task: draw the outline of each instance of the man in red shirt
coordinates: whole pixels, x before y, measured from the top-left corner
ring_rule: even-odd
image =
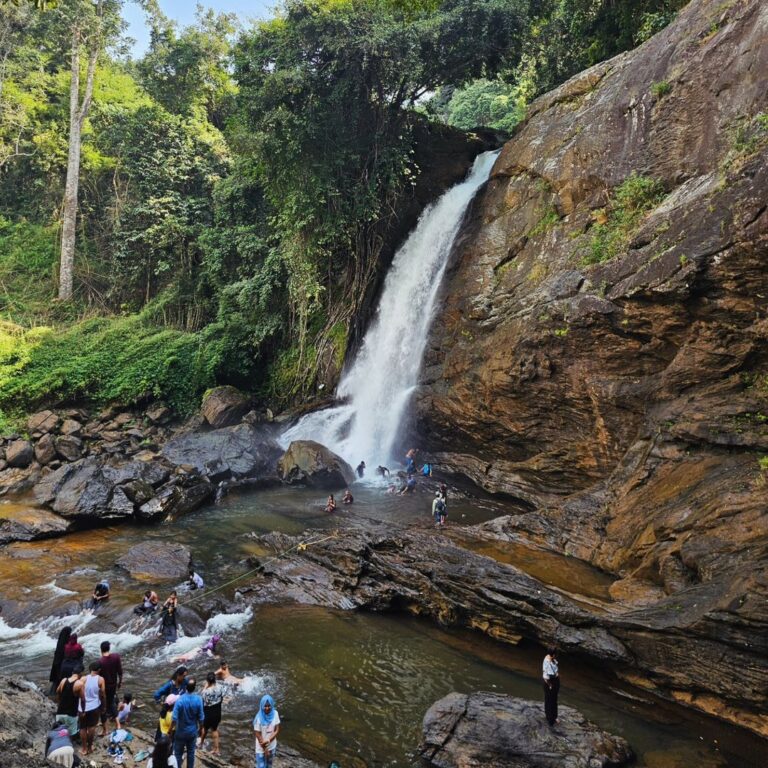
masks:
[[[100,673],[104,680],[106,700],[106,706],[101,716],[102,736],[106,736],[106,722],[107,718],[115,720],[117,716],[117,691],[122,685],[123,672],[120,654],[110,652],[111,646],[109,641],[102,641],[101,646],[101,656],[99,660],[101,667]]]

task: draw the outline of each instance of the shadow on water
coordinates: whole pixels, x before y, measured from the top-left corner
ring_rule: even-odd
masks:
[[[284,740],[324,765],[335,758],[346,768],[413,765],[423,714],[434,701],[451,691],[491,690],[539,700],[542,650],[534,645],[504,646],[474,632],[445,630],[413,617],[343,612],[297,605],[261,607],[248,612],[234,606],[234,614],[210,620],[206,631],[224,631],[224,652],[235,674],[246,677],[246,684],[226,705],[222,729],[224,753],[249,755],[253,743],[249,724],[263,691],[274,694],[284,723]],[[0,661],[6,673],[22,673],[44,685],[57,632],[66,622],[78,627],[89,658],[97,653],[98,642],[108,636],[125,659],[125,687],[145,702],[173,668],[173,658],[201,644],[197,637],[181,637],[175,646],[162,647],[153,630],[153,622],[124,621],[146,585],[113,565],[128,547],[146,539],[181,541],[192,549],[197,567],[211,586],[247,569],[244,561],[256,546],[244,533],[276,531],[294,534],[310,529],[319,531],[371,521],[429,525],[432,493],[425,485],[413,497],[394,498],[375,485],[355,484],[353,507],[333,515],[324,514],[325,492],[280,488],[231,495],[221,505],[204,508],[170,525],[155,527],[121,527],[79,532],[62,539],[7,546],[0,551],[4,620],[0,620]],[[761,768],[768,763],[768,749],[764,741],[719,722],[645,696],[579,658],[562,658],[563,686],[561,702],[575,706],[605,729],[625,736],[639,754],[638,765],[653,768]],[[603,598],[607,585],[586,566],[566,557],[550,562],[541,553],[503,547],[500,552],[483,552],[519,566],[548,583],[582,589],[591,596]],[[455,498],[450,507],[453,529],[501,514],[497,505]],[[98,615],[80,611],[79,600],[89,595],[96,579],[109,576],[115,597]],[[156,710],[151,703],[137,715],[136,725],[153,728]],[[191,663],[192,672],[199,677],[216,666],[212,660]],[[162,593],[175,585],[167,582],[152,585]]]

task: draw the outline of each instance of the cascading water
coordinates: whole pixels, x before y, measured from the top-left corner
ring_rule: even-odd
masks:
[[[447,191],[438,201],[423,212],[417,226],[397,252],[385,282],[378,310],[355,361],[339,383],[336,394],[344,404],[307,415],[283,433],[281,441],[286,447],[293,440],[310,439],[324,444],[355,466],[362,459],[369,467],[389,462],[411,394],[416,386],[439,288],[448,259],[468,205],[479,188],[489,176],[498,152],[487,152],[478,156],[467,178]]]

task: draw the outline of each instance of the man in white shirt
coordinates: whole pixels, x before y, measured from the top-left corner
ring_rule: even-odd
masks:
[[[545,713],[547,721],[550,726],[554,726],[557,722],[558,712],[558,696],[560,684],[559,677],[559,667],[556,655],[557,653],[555,648],[550,648],[543,662],[543,679],[545,702]]]

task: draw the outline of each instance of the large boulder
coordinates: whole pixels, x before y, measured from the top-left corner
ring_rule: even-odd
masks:
[[[179,516],[197,508],[214,495],[214,486],[206,479],[195,473],[184,477],[176,477],[158,489],[154,496],[138,507],[136,514],[138,518],[145,521],[156,521]]]
[[[16,541],[29,541],[58,536],[67,532],[71,526],[71,522],[47,510],[31,507],[19,507],[14,509],[8,517],[0,517],[0,546]]]
[[[46,434],[55,431],[60,422],[60,417],[48,409],[29,416],[27,423],[27,427],[30,433]]]
[[[139,480],[153,487],[159,486],[170,476],[170,470],[160,462],[104,458],[92,456],[63,466],[49,474],[35,486],[34,493],[39,503],[51,506],[53,510],[68,519],[95,520],[105,521],[133,516],[135,509],[134,504],[121,486]]]
[[[201,410],[201,415],[209,425],[215,429],[226,427],[238,423],[241,419],[250,409],[250,402],[248,397],[233,386],[226,385],[214,388],[205,395]]]
[[[451,693],[432,705],[424,717],[423,736],[419,751],[426,764],[438,768],[468,768],[473,765],[488,768],[617,768],[628,764],[635,758],[625,739],[606,733],[588,721],[575,709],[563,706],[559,707],[559,722],[551,729],[544,718],[543,702],[520,699],[502,694],[481,692],[469,694]]]
[[[34,449],[35,458],[40,465],[47,465],[56,458],[56,446],[54,437],[50,434],[46,432],[37,442]]]
[[[116,565],[126,570],[135,578],[145,580],[178,580],[186,577],[192,561],[191,551],[185,545],[172,541],[146,541],[132,547],[116,561]]]
[[[5,449],[5,459],[9,467],[16,468],[25,468],[29,466],[34,459],[34,452],[32,444],[28,440],[19,439],[11,442]]]
[[[270,433],[259,430],[248,423],[207,432],[191,432],[174,437],[162,448],[162,455],[174,464],[192,466],[202,475],[215,482],[228,479],[276,480],[275,465],[282,451]]]
[[[320,443],[306,440],[299,440],[292,442],[278,462],[278,473],[283,482],[290,484],[303,484],[314,487],[332,490],[345,487],[354,481],[354,473],[351,467],[341,458]]]
[[[75,461],[82,457],[83,449],[83,441],[79,438],[71,434],[58,437],[55,441],[56,451],[61,458],[67,461]]]

